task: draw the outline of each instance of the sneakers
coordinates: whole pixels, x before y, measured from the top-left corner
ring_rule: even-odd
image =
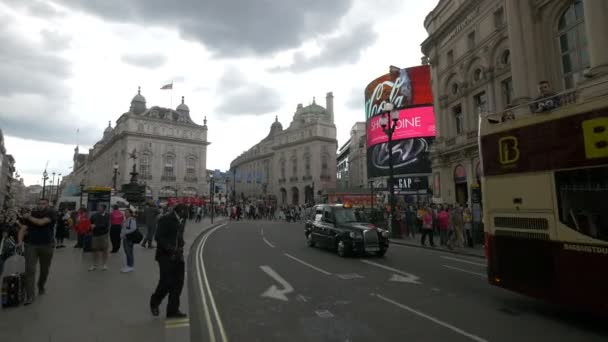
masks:
[[[33,299],[31,298],[26,298],[23,304],[25,306],[29,305],[33,303]]]
[[[104,264],[101,268],[102,271],[107,271],[108,269],[107,265]]]
[[[96,265],[92,265],[88,270],[89,271],[94,271],[98,268],[97,267]]]
[[[121,269],[121,273],[129,273],[134,271],[134,268],[132,267],[126,266]]]

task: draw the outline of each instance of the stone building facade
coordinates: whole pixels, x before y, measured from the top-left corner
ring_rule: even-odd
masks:
[[[69,176],[65,177],[63,186],[67,189],[77,190],[81,181],[88,186],[114,186],[114,165],[119,166],[115,184],[119,191],[121,185],[130,181],[134,161],[131,157],[135,150],[135,160],[140,182],[146,184],[146,197],[153,200],[171,197],[201,197],[209,192],[206,175],[207,141],[207,131],[206,118],[203,125],[198,125],[191,120],[189,107],[184,103],[184,98],[175,110],[156,106],[147,109],[145,99],[139,91],[132,100],[130,110],[119,117],[114,128],[110,123],[103,133],[103,137],[85,154],[80,153],[79,148],[75,149],[73,171]]]
[[[361,189],[368,187],[367,166],[366,135],[366,126],[365,122],[356,122],[353,126],[350,132],[350,138],[339,150],[337,156],[337,190]]]
[[[422,43],[422,51],[431,64],[432,84],[434,94],[437,129],[437,139],[432,151],[434,196],[436,201],[470,203],[471,191],[478,187],[481,174],[477,142],[479,114],[485,112],[499,112],[511,105],[515,106],[527,103],[538,96],[537,84],[542,81],[549,81],[556,93],[577,89],[584,93],[605,94],[608,65],[608,44],[604,44],[608,31],[608,23],[603,17],[608,11],[608,2],[591,0],[449,0],[442,0],[427,17],[424,24],[430,36]]]
[[[330,91],[326,97],[326,109],[314,102],[306,107],[299,103],[288,128],[284,129],[278,118],[271,125],[269,134],[265,138],[232,161],[230,170],[234,175],[234,194],[237,200],[255,198],[276,200],[278,205],[302,204],[311,203],[326,193],[327,189],[334,189],[336,185],[336,155],[337,145],[333,106],[333,95]]]

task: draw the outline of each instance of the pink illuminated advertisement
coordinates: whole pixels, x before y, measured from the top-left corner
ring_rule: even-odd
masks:
[[[393,134],[393,141],[415,138],[428,137],[435,137],[436,133],[434,111],[431,105],[400,110],[400,116]],[[367,128],[367,146],[371,147],[378,144],[388,142],[388,137],[384,132],[380,123],[381,114],[368,119]]]

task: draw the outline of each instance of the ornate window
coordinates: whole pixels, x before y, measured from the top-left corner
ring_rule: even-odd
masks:
[[[147,153],[143,153],[140,158],[140,173],[142,178],[145,179],[149,179],[151,178],[150,167],[151,158],[150,154]]]
[[[196,161],[194,157],[188,157],[186,160],[186,177],[189,178],[195,178],[196,176]]]
[[[305,174],[306,176],[310,176],[311,174],[311,160],[310,155],[306,155],[304,159],[305,167]]]
[[[587,40],[584,22],[583,0],[574,0],[571,4],[560,17],[558,25],[558,36],[560,49],[562,72],[562,76],[565,88],[570,89],[574,87],[577,81],[581,79],[584,70],[590,66]]]
[[[292,164],[292,175],[293,177],[297,177],[298,171],[298,166],[297,159],[295,158],[291,160]]]
[[[175,160],[174,156],[170,155],[165,156],[164,165],[164,171],[163,175],[167,177],[174,177],[175,173]]]
[[[280,165],[281,179],[285,179],[286,177],[286,163],[284,159],[280,160]]]

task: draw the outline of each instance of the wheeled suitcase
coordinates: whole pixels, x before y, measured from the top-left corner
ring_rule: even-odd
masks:
[[[24,272],[19,274],[14,274],[5,276],[2,280],[2,291],[1,295],[2,307],[15,307],[20,305],[24,302],[25,296],[25,276]]]

